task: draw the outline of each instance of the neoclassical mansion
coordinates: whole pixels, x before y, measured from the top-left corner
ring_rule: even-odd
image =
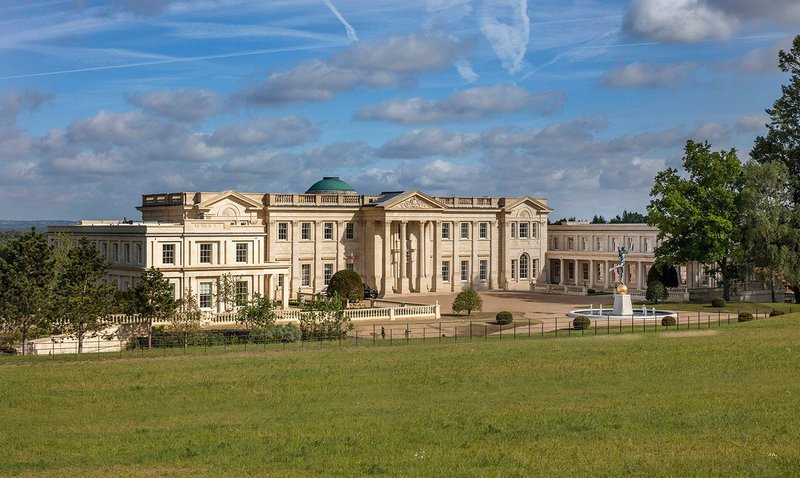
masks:
[[[245,299],[256,293],[288,303],[289,296],[322,290],[336,271],[347,268],[357,272],[382,295],[452,292],[465,288],[530,291],[535,289],[561,287],[609,289],[615,280],[607,271],[617,260],[617,247],[624,245],[629,248],[625,281],[633,288],[643,288],[647,272],[654,262],[657,229],[644,225],[591,225],[580,222],[548,227],[549,208],[546,199],[529,197],[473,197],[431,196],[416,190],[361,195],[339,178],[326,177],[313,185],[303,194],[220,192],[186,192],[142,195],[141,221],[112,221],[84,220],[73,226],[50,226],[50,241],[57,241],[59,232],[89,238],[112,264],[107,278],[121,289],[135,285],[143,270],[155,265],[174,285],[176,297],[191,289],[203,310],[220,310],[216,292],[223,274],[234,278],[236,294]],[[681,267],[681,280],[688,288],[709,282],[700,267]]]

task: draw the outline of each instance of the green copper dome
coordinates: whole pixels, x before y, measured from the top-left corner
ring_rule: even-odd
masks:
[[[313,184],[306,192],[306,194],[356,194],[356,191],[347,183],[339,179],[339,177],[323,177],[323,179]]]

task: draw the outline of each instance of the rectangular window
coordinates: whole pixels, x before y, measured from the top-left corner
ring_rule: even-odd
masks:
[[[587,264],[583,264],[583,279],[584,281],[588,281],[589,279],[589,265]]]
[[[118,263],[119,261],[119,244],[117,243],[113,243],[112,246],[112,258],[114,263]]]
[[[601,251],[601,239],[597,237],[595,247],[595,251]]]
[[[328,285],[334,273],[333,268],[334,270],[333,264],[331,263],[327,263],[323,264],[323,283],[326,287]]]
[[[307,222],[303,222],[305,223],[301,223],[301,240],[310,240],[311,238],[311,223]]]
[[[462,282],[470,281],[469,280],[469,261],[463,260],[460,263],[460,278]]]
[[[529,223],[525,222],[521,222],[520,224],[519,222],[519,238],[522,239],[527,239],[528,237],[528,233]]]
[[[279,224],[278,222],[278,240],[283,241],[289,240],[288,239],[288,223],[284,222],[280,222]]]
[[[124,257],[126,265],[131,263],[131,249],[130,244],[126,243],[125,245],[124,243]]]
[[[306,287],[310,287],[311,283],[311,264],[301,264],[301,286]]]
[[[323,236],[324,240],[333,240],[334,228],[333,222],[325,222],[324,225],[323,232]]]
[[[571,279],[575,278],[575,266],[574,262],[569,262],[568,265],[568,270],[567,279]]]
[[[235,300],[237,306],[245,306],[247,303],[249,290],[247,281],[235,281]]]
[[[104,241],[101,245],[102,253],[103,257],[106,259],[108,259],[108,244],[105,242]]]
[[[350,262],[346,264],[347,270],[354,271],[354,264],[351,262]]]
[[[345,239],[348,240],[354,240],[355,238],[355,224],[351,222],[347,222],[349,223],[346,223],[345,235]]]
[[[444,239],[450,239],[450,223],[442,223],[442,233],[441,238]]]
[[[449,282],[450,280],[450,261],[448,260],[444,260],[441,264],[441,270],[442,278],[443,282]]]
[[[531,262],[531,278],[535,280],[536,279],[537,267],[537,261],[536,259],[532,259]]]
[[[212,282],[201,282],[199,285],[199,296],[198,296],[200,308],[212,308]]]
[[[517,224],[515,223],[511,223],[511,237],[512,239],[516,238],[517,234]]]
[[[201,243],[199,246],[199,263],[210,264],[212,263],[212,244],[208,243]]]
[[[488,261],[486,260],[480,260],[479,263],[479,279],[482,283],[487,281],[488,273]]]
[[[463,239],[469,239],[469,223],[463,221],[460,225],[460,238]]]
[[[162,263],[167,264],[175,264],[175,244],[162,244]]]
[[[248,243],[236,243],[236,263],[248,263]]]
[[[284,275],[285,274],[278,274],[277,283],[277,287],[283,287]]]
[[[171,296],[174,298],[172,299],[177,299],[176,294],[176,285],[174,282],[170,282],[169,285],[170,290],[171,292]]]
[[[143,248],[142,244],[138,243],[140,244],[136,244],[136,250],[137,264],[142,266],[143,262]]]
[[[559,242],[557,237],[554,237],[552,241],[554,250],[558,250],[559,246]]]
[[[528,258],[527,254],[523,254],[520,258],[519,263],[519,278],[527,280],[528,278]]]
[[[538,236],[538,223],[532,223],[531,226],[531,238],[536,239]]]
[[[479,225],[479,238],[482,239],[487,239],[488,237],[488,223],[482,221]]]
[[[567,238],[567,250],[573,250],[574,246],[574,240],[572,237],[568,237],[570,238]]]
[[[515,280],[517,275],[517,260],[512,258],[511,263],[511,279]]]

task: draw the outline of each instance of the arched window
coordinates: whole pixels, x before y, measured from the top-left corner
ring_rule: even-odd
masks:
[[[529,279],[529,257],[527,253],[523,253],[520,257],[519,262],[519,275],[520,279]]]

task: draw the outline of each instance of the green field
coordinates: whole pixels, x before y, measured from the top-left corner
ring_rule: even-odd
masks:
[[[708,330],[570,338],[397,345],[393,347],[341,347],[331,344],[297,349],[178,355],[111,355],[80,360],[10,357],[0,360],[0,399],[3,429],[0,474],[15,476],[170,476],[178,475],[277,476],[640,476],[792,476],[800,467],[800,313]]]

